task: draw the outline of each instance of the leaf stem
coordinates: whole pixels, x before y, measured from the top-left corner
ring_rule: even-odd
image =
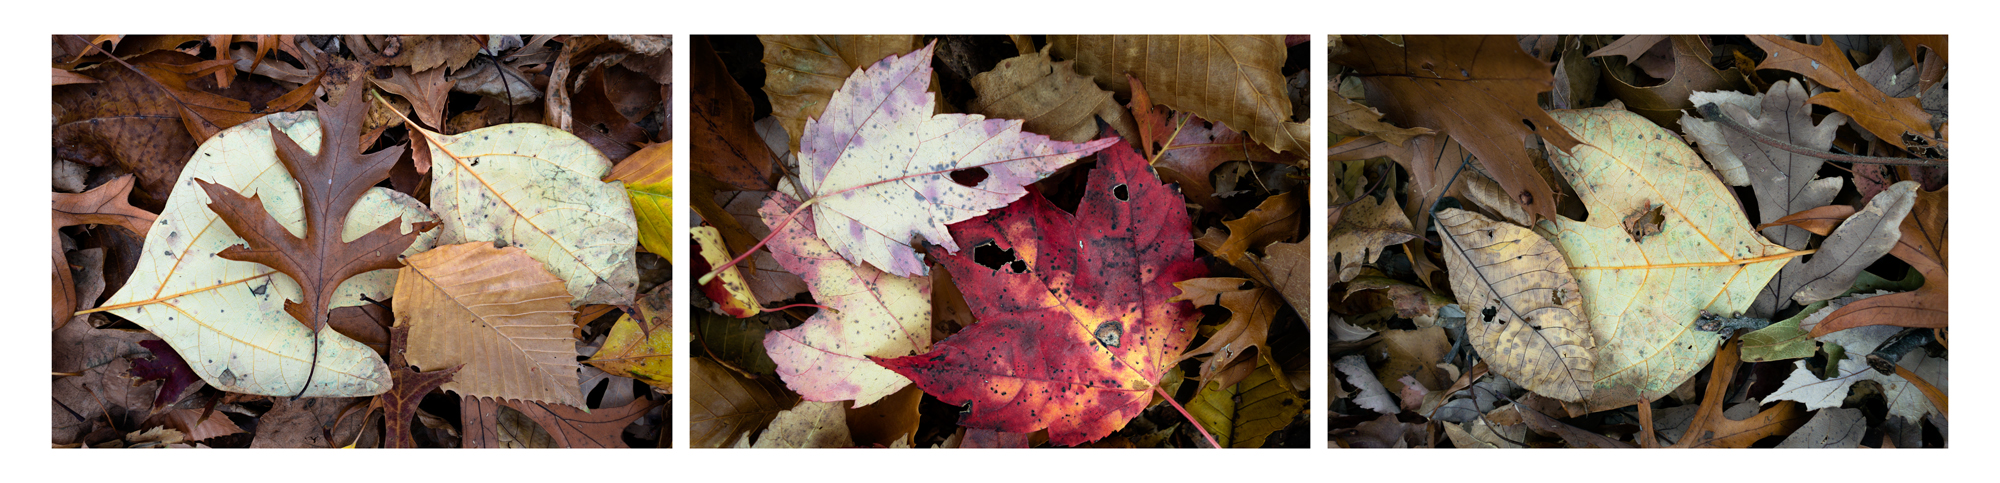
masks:
[[[1591,267],[1571,267],[1571,270],[1608,270],[1686,268],[1744,265],[1791,258],[1815,253],[1817,249],[1808,249],[1775,255],[1717,262],[1706,262],[1671,264],[1627,266]]]
[[[1164,153],[1172,149],[1172,143],[1185,126],[1190,116],[1182,114],[1179,122],[1176,126],[1174,131],[1165,142],[1158,152],[1153,153],[1152,158],[1148,160],[1148,166],[1156,165],[1160,158],[1163,157]]]
[[[733,267],[767,244],[773,239],[797,216],[821,198],[815,197],[803,202],[775,225],[771,226],[771,232],[757,243],[726,263],[713,267],[710,272],[701,276],[697,281],[697,286],[705,285],[723,271]]]
[[[1223,448],[1202,425],[1170,395],[1164,392],[1158,385],[1154,385],[1153,389],[1155,393],[1160,395],[1169,404],[1181,413],[1207,441],[1213,448]]]

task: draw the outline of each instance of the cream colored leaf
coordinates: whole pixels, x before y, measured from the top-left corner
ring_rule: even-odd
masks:
[[[518,247],[494,248],[490,243],[478,242],[444,246],[407,258],[396,288],[397,325],[411,327],[406,358],[425,372],[464,365],[442,388],[467,396],[544,402],[586,407],[578,385],[579,365],[575,359],[574,314],[561,281]]]
[[[303,204],[296,182],[278,160],[272,138],[273,126],[316,155],[321,131],[314,111],[275,114],[223,130],[202,144],[182,171],[162,213],[147,235],[139,262],[127,283],[101,308],[142,325],[175,348],[205,382],[225,391],[261,395],[297,396],[309,373],[312,381],[304,397],[343,397],[379,394],[390,388],[388,366],[369,348],[330,329],[319,334],[318,369],[314,370],[314,335],[282,309],[286,300],[303,300],[301,289],[293,279],[261,264],[228,260],[216,255],[225,248],[244,243],[207,205],[210,200],[193,179],[204,179],[261,199],[265,209],[296,236],[305,234]],[[400,216],[405,234],[417,223],[436,219],[422,204],[403,194],[375,187],[355,204],[343,229],[347,238],[357,237]],[[361,298],[386,299],[395,285],[396,270],[378,270],[353,277],[341,283],[331,307],[363,305]],[[423,234],[403,253],[412,254],[429,249],[437,239],[434,231]]]
[[[1466,336],[1493,371],[1540,395],[1574,403],[1590,396],[1592,390],[1595,340],[1583,311],[1580,290],[1565,261],[1553,244],[1528,229],[1457,209],[1438,211],[1436,219],[1452,286],[1466,312]]]
[[[1583,292],[1583,306],[1597,344],[1594,387],[1586,404],[1592,412],[1656,399],[1674,390],[1708,363],[1724,340],[1717,334],[1692,328],[1702,312],[1727,315],[1742,313],[1792,253],[1755,233],[1731,192],[1678,137],[1638,115],[1620,110],[1600,108],[1552,113],[1557,120],[1584,142],[1570,156],[1551,150],[1551,163],[1571,183],[1589,210],[1588,221],[1550,220],[1537,226],[1562,250]],[[1622,222],[1627,216],[1657,208],[1663,220],[1657,233],[1638,235],[1628,232]]]
[[[844,448],[854,446],[847,424],[845,402],[819,402],[805,401],[792,408],[780,412],[760,436],[753,447],[758,448]]]
[[[433,160],[431,202],[444,221],[439,243],[496,242],[522,248],[564,282],[575,304],[625,304],[633,300],[638,279],[634,257],[639,232],[633,209],[621,182],[601,182],[613,165],[586,141],[546,125],[521,123],[494,126],[451,136],[418,129],[428,138]]]
[[[763,344],[786,384],[808,401],[854,400],[856,406],[866,406],[907,386],[912,381],[873,362],[869,357],[899,357],[928,351],[931,346],[931,280],[929,276],[897,277],[869,265],[849,263],[815,234],[814,220],[801,215],[773,234],[769,247],[780,266],[801,276],[818,302],[832,309],[819,311],[797,328],[767,333]],[[775,225],[800,203],[782,192],[773,192],[760,212],[767,225]]]

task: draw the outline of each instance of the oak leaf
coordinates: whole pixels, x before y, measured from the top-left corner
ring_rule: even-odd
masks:
[[[1592,412],[1655,400],[1675,389],[1707,364],[1723,340],[1718,334],[1691,329],[1702,313],[1729,315],[1743,313],[1775,272],[1795,254],[1753,232],[1731,192],[1688,147],[1668,131],[1635,114],[1612,108],[1555,112],[1556,118],[1583,142],[1573,156],[1552,152],[1552,163],[1576,190],[1591,214],[1585,222],[1559,218],[1537,226],[1560,248],[1581,288],[1584,311],[1597,344],[1594,385],[1586,404]],[[1621,223],[1629,214],[1659,209],[1663,219],[1659,233],[1635,240]]]
[[[868,265],[847,262],[815,234],[817,221],[801,217],[780,228],[783,219],[799,205],[795,199],[780,190],[767,198],[760,213],[768,226],[778,227],[767,246],[780,266],[802,277],[816,300],[827,307],[796,328],[768,333],[762,343],[788,386],[809,401],[853,400],[861,407],[904,388],[910,380],[871,361],[870,357],[896,357],[931,349],[931,279],[927,276],[898,277]]]
[[[1557,216],[1555,192],[1539,175],[1522,141],[1531,135],[1539,136],[1558,151],[1568,152],[1581,142],[1537,105],[1537,94],[1551,90],[1554,81],[1548,64],[1523,52],[1513,36],[1410,36],[1405,36],[1403,46],[1377,36],[1342,37],[1346,51],[1337,53],[1331,62],[1355,69],[1366,88],[1370,104],[1388,113],[1388,120],[1396,125],[1431,128],[1440,134],[1432,139],[1418,139],[1412,160],[1439,160],[1443,136],[1457,140],[1530,214],[1547,220]],[[1440,165],[1426,162],[1405,162],[1413,177],[1413,189],[1428,193],[1447,183],[1457,162]],[[1428,206],[1435,198],[1420,200]]]
[[[1212,172],[1230,161],[1273,163],[1289,163],[1297,160],[1296,156],[1279,153],[1251,140],[1240,131],[1184,113],[1171,116],[1157,108],[1141,81],[1133,77],[1130,81],[1132,98],[1128,106],[1139,123],[1137,128],[1141,135],[1142,153],[1152,160],[1162,180],[1178,184],[1184,196],[1205,209],[1218,210],[1223,202],[1216,195]]]
[[[1890,97],[1858,74],[1848,58],[1829,36],[1823,36],[1820,45],[1810,45],[1767,35],[1751,35],[1750,40],[1769,54],[1757,69],[1776,69],[1798,73],[1834,91],[1815,95],[1807,101],[1851,116],[1855,123],[1877,137],[1899,148],[1910,149],[1903,137],[1907,133],[1933,145],[1943,138],[1930,125],[1931,115],[1924,111],[1918,99],[1913,97],[1897,98]]]
[[[1327,239],[1330,268],[1335,282],[1345,282],[1359,275],[1362,264],[1374,262],[1388,248],[1417,238],[1419,234],[1391,196],[1378,203],[1373,197],[1364,196],[1341,209]]]
[[[1022,187],[1116,141],[1105,139],[1079,144],[1054,141],[1040,135],[1023,132],[1020,120],[989,120],[977,115],[933,114],[936,96],[923,90],[930,84],[932,45],[903,56],[886,58],[867,69],[857,69],[829,101],[823,115],[807,122],[798,158],[804,197],[815,201],[811,206],[819,237],[850,262],[865,262],[896,276],[924,275],[929,271],[910,244],[915,235],[954,253],[959,247],[944,225],[973,218],[1011,202],[1027,192]],[[984,172],[985,178],[964,185],[954,179],[960,171]]]
[[[1311,128],[1305,123],[1293,121],[1293,110],[1282,71],[1288,52],[1281,35],[1112,35],[1108,36],[1049,36],[1049,44],[1056,55],[1074,61],[1077,72],[1094,78],[1101,88],[1127,94],[1129,82],[1119,74],[1127,74],[1145,83],[1156,102],[1247,132],[1259,143],[1276,151],[1303,154],[1307,152]]]
[[[1211,354],[1200,366],[1200,379],[1205,384],[1212,381],[1225,388],[1233,386],[1251,376],[1251,369],[1269,366],[1260,362],[1273,356],[1267,342],[1272,321],[1284,303],[1279,295],[1267,287],[1250,285],[1248,279],[1216,277],[1189,280],[1175,284],[1182,292],[1170,300],[1191,302],[1198,306],[1219,306],[1231,311],[1230,319],[1218,328],[1202,346],[1187,350],[1182,359]]]
[[[1193,338],[1198,313],[1189,303],[1169,301],[1180,292],[1173,284],[1205,275],[1206,269],[1195,257],[1181,196],[1149,174],[1145,161],[1124,145],[1107,150],[1090,176],[1076,215],[1065,213],[1041,196],[1032,196],[983,218],[953,226],[954,235],[974,246],[986,245],[1017,258],[995,270],[974,261],[970,253],[937,256],[963,290],[980,322],[934,345],[927,354],[876,360],[948,404],[968,405],[960,426],[1009,432],[1033,432],[1047,427],[1053,444],[1074,445],[1102,438],[1125,424],[1146,407],[1158,383]]]
[[[348,132],[343,142],[326,143],[334,134],[323,134],[317,112],[278,114],[222,131],[205,143],[188,164],[153,229],[147,234],[144,252],[130,280],[98,310],[106,310],[144,326],[174,347],[207,383],[225,391],[269,395],[298,395],[309,374],[313,382],[305,396],[368,396],[388,389],[388,369],[373,351],[338,333],[307,329],[313,319],[292,314],[310,311],[289,301],[303,298],[299,280],[261,263],[236,261],[219,255],[247,242],[206,202],[210,194],[198,185],[199,180],[216,180],[211,187],[254,195],[259,202],[240,207],[266,221],[253,233],[300,243],[297,232],[317,240],[323,234],[307,227],[307,200],[279,155],[278,139],[300,150],[288,155],[296,162],[329,148],[325,163],[353,164],[359,136],[351,128],[328,126],[329,132]],[[418,229],[433,216],[413,199],[355,178],[365,192],[336,206],[339,211],[321,216],[318,227],[344,226],[335,244],[352,236],[354,244],[366,242],[362,235],[378,229],[404,237],[416,236],[409,248],[375,254],[372,246],[356,255],[398,266],[395,256],[427,249],[436,235]],[[362,297],[386,299],[394,284],[395,270],[379,270],[340,280],[307,280],[338,287],[325,302],[333,307],[359,305]],[[304,255],[299,262],[314,265],[335,260]],[[317,203],[320,211],[333,211],[334,203]],[[326,188],[331,178],[305,183]],[[384,225],[399,217],[403,223]]]
[[[1671,126],[1687,109],[1698,105],[1700,101],[1690,101],[1690,94],[1700,91],[1724,91],[1749,89],[1741,72],[1735,66],[1721,71],[1710,65],[1711,49],[1701,37],[1696,35],[1676,35],[1668,36],[1641,35],[1621,37],[1620,42],[1637,37],[1644,37],[1636,42],[1650,49],[1664,40],[1671,49],[1671,70],[1654,76],[1665,80],[1661,84],[1642,87],[1635,86],[1630,75],[1619,76],[1613,73],[1630,70],[1614,68],[1611,63],[1600,63],[1606,85],[1616,98],[1623,101],[1629,110],[1638,113],[1663,126]],[[1619,44],[1615,43],[1588,55],[1592,57],[1603,55],[1624,55],[1628,64],[1639,58],[1631,52],[1609,53]]]
[[[1475,213],[1448,208],[1437,213],[1438,231],[1455,293],[1466,312],[1465,336],[1496,373],[1540,395],[1571,402],[1588,399],[1593,389],[1596,340],[1583,310],[1583,299],[1576,280],[1556,246],[1527,228],[1488,219]]]
[[[579,390],[572,310],[561,281],[516,247],[495,248],[487,242],[444,246],[410,257],[397,282],[395,297],[399,311],[397,327],[410,327],[410,345],[406,354],[412,364],[427,369],[464,366],[443,388],[465,396],[548,402],[584,406],[584,399]]]
[[[52,328],[58,329],[71,320],[80,305],[87,301],[77,298],[77,285],[73,278],[58,229],[81,224],[100,224],[120,226],[143,240],[158,215],[134,207],[127,202],[136,178],[126,174],[83,193],[73,194],[56,192],[52,194]]]
[[[439,370],[424,372],[414,370],[406,358],[410,327],[403,325],[390,328],[390,370],[393,381],[391,389],[375,397],[370,403],[370,409],[381,409],[384,413],[385,434],[383,448],[416,448],[410,429],[410,421],[417,411],[417,406],[428,394],[453,380],[454,374],[463,368],[462,364]]]

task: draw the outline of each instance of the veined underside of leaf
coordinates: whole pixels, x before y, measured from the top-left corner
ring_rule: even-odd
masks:
[[[1723,341],[1721,335],[1692,328],[1701,313],[1732,315],[1743,313],[1773,275],[1793,254],[1754,232],[1729,190],[1677,136],[1635,114],[1609,108],[1555,112],[1555,118],[1583,141],[1571,156],[1552,153],[1551,161],[1576,190],[1591,213],[1585,222],[1561,218],[1538,225],[1559,246],[1583,292],[1583,306],[1597,344],[1594,387],[1585,405],[1593,412],[1653,400],[1673,390],[1707,364]],[[1629,215],[1658,208],[1664,220],[1659,232],[1636,238],[1621,223]]]
[[[801,276],[817,302],[833,309],[820,311],[798,327],[765,335],[764,346],[786,384],[809,401],[854,400],[856,406],[866,406],[907,386],[910,380],[876,364],[869,357],[898,357],[931,349],[931,279],[927,276],[898,277],[868,265],[849,263],[815,235],[814,220],[800,218],[772,234],[768,247],[780,266]],[[775,226],[800,203],[781,190],[768,197],[759,213],[767,225]]]
[[[207,196],[194,181],[197,177],[260,199],[264,209],[296,236],[305,234],[303,200],[291,175],[278,161],[272,136],[274,127],[310,153],[318,153],[321,131],[314,111],[274,115],[219,132],[195,152],[146,238],[144,251],[130,280],[100,308],[143,325],[175,348],[208,384],[235,393],[295,396],[310,371],[315,382],[305,396],[335,397],[375,395],[389,388],[390,373],[380,357],[365,346],[333,331],[320,332],[317,371],[312,370],[313,334],[282,308],[286,300],[301,299],[299,283],[263,264],[222,259],[219,252],[244,242],[209,209]],[[341,237],[356,236],[399,217],[403,233],[414,231],[414,223],[433,220],[433,215],[413,198],[381,188],[372,188],[353,206]],[[362,297],[385,299],[397,280],[395,270],[379,270],[347,278],[331,298],[331,308],[363,305]],[[403,254],[415,254],[431,247],[436,230],[423,233]]]
[[[919,355],[877,361],[947,403],[969,405],[958,423],[965,427],[1024,433],[1047,428],[1054,444],[1073,445],[1101,438],[1123,426],[1147,406],[1156,385],[1192,339],[1198,313],[1189,303],[1169,301],[1181,291],[1172,284],[1205,275],[1205,267],[1196,260],[1181,196],[1157,180],[1140,157],[1124,145],[1108,150],[1090,176],[1077,216],[1065,213],[1041,196],[1033,196],[978,220],[954,225],[953,232],[975,246],[989,244],[1018,258],[996,270],[975,262],[970,254],[946,254],[938,257],[964,292],[980,321]]]
[[[634,255],[639,235],[633,208],[620,181],[602,182],[612,168],[611,163],[587,142],[561,130],[541,124],[521,123],[488,127],[452,136],[418,129],[429,141],[433,161],[431,202],[444,221],[440,243],[497,242],[522,248],[564,282],[575,304],[628,304],[635,296],[637,273]]]
[[[1445,147],[1444,136],[1461,143],[1502,187],[1531,214],[1547,220],[1557,217],[1555,191],[1538,174],[1522,142],[1532,135],[1541,137],[1557,151],[1570,151],[1580,142],[1537,105],[1536,94],[1552,90],[1553,80],[1549,65],[1522,52],[1513,36],[1410,36],[1400,46],[1378,36],[1342,37],[1349,49],[1331,61],[1356,69],[1367,90],[1369,104],[1381,109],[1395,125],[1432,128],[1440,134],[1429,140],[1413,139],[1420,144],[1408,164],[1418,191],[1439,190],[1449,179],[1459,159],[1436,156]],[[1427,205],[1437,198],[1410,201]]]
[[[1259,143],[1276,151],[1306,154],[1311,137],[1308,123],[1292,122],[1293,113],[1282,71],[1288,52],[1281,35],[1130,35],[1126,36],[1050,36],[1049,44],[1056,55],[1076,61],[1077,72],[1093,77],[1101,88],[1125,94],[1130,87],[1123,73],[1141,80],[1154,100],[1179,111],[1189,112],[1247,133]]]
[[[935,95],[926,91],[931,75],[933,44],[908,55],[883,59],[869,68],[855,71],[833,96],[822,116],[807,122],[800,150],[800,176],[805,194],[815,200],[811,206],[819,237],[846,259],[857,263],[866,262],[897,276],[924,275],[929,270],[909,243],[916,235],[953,253],[960,249],[944,225],[976,217],[1014,201],[1027,192],[1022,188],[1085,156],[1112,144],[1115,138],[1079,144],[1054,141],[1040,135],[1023,132],[1020,120],[989,120],[980,115],[934,114]],[[982,170],[987,176],[973,186],[960,185],[951,176],[956,170]]]
[[[1526,228],[1488,219],[1476,213],[1448,208],[1435,216],[1453,288],[1466,312],[1466,336],[1495,372],[1543,396],[1576,403],[1589,397],[1593,388],[1596,341],[1583,311],[1581,292],[1563,257],[1552,243]]]
[[[578,385],[573,312],[560,281],[517,247],[495,248],[490,243],[467,243],[443,246],[408,258],[397,285],[395,297],[400,313],[396,325],[410,327],[408,362],[428,371],[463,365],[443,388],[468,397],[485,397],[557,403],[585,407]]]

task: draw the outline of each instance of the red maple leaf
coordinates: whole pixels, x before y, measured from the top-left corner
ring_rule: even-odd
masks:
[[[1065,212],[1041,196],[1029,196],[985,217],[951,225],[952,236],[974,247],[990,244],[1019,258],[995,269],[976,263],[971,252],[936,255],[957,281],[979,322],[919,355],[877,361],[948,404],[970,404],[958,423],[967,427],[1025,434],[1047,427],[1053,444],[1072,445],[1099,439],[1122,427],[1148,405],[1157,380],[1177,362],[1193,336],[1199,313],[1190,303],[1168,301],[1180,293],[1173,283],[1205,276],[1207,270],[1195,257],[1184,202],[1177,189],[1160,182],[1145,161],[1124,144],[1103,151],[1076,216]]]

